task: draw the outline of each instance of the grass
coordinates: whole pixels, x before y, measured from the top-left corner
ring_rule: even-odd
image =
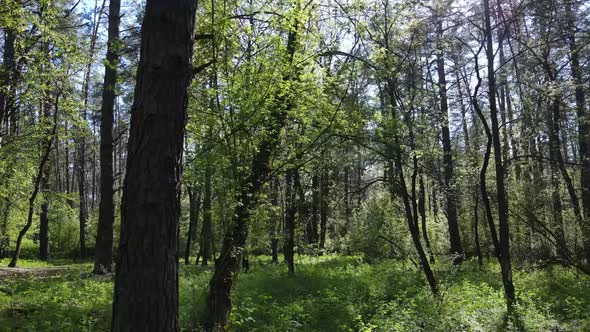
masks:
[[[298,257],[295,277],[288,278],[285,265],[272,265],[268,257],[251,258],[251,271],[240,275],[236,295],[236,308],[232,314],[232,325],[234,331],[503,331],[511,329],[510,322],[506,322],[502,287],[497,266],[489,263],[483,271],[468,261],[459,270],[440,263],[434,267],[441,285],[441,298],[432,298],[420,272],[407,263],[389,261],[370,265],[365,263],[358,257],[328,256],[318,258]],[[68,269],[56,275],[0,278],[0,331],[109,331],[113,279],[88,276],[92,264],[61,261]],[[514,276],[519,300],[518,311],[526,331],[590,331],[590,279],[567,269],[556,267],[544,270],[517,270]],[[180,278],[180,320],[183,331],[198,331],[204,310],[204,299],[211,270],[202,267],[181,265]],[[21,266],[46,267],[55,265],[31,261],[23,261]],[[7,261],[0,261],[5,266]]]

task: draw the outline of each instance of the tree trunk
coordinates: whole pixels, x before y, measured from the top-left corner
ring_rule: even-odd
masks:
[[[13,105],[13,101],[14,99],[12,95],[15,89],[14,88],[17,68],[15,58],[15,47],[16,35],[13,29],[5,29],[2,67],[0,73],[0,137],[4,135],[3,128],[4,123],[8,124],[8,118],[11,113],[14,112]],[[13,127],[10,131],[14,131]]]
[[[426,219],[425,198],[425,190],[424,181],[422,176],[420,176],[419,181],[418,209],[421,219],[422,234],[430,260],[430,263],[434,264],[435,262],[434,254],[433,254],[430,242],[428,235]]]
[[[553,227],[559,244],[558,250],[565,245],[565,235],[563,225],[562,204],[560,187],[559,174],[562,163],[563,165],[560,147],[559,130],[559,122],[555,123],[555,121],[559,121],[559,112],[550,111],[548,117],[548,122],[549,126],[548,130],[550,157],[552,161],[550,174],[551,178],[552,192]],[[553,108],[559,108],[559,98],[553,102]],[[566,171],[567,179],[569,176]]]
[[[350,183],[351,185],[351,171],[349,166],[345,166],[344,171],[344,206],[345,204],[344,210],[345,224],[341,232],[341,236],[345,236],[348,230],[349,225],[351,218],[352,213],[351,206],[351,196],[350,192],[351,188]]]
[[[257,204],[259,193],[271,170],[270,160],[272,152],[280,142],[280,133],[286,122],[287,112],[293,108],[293,102],[284,95],[278,95],[277,100],[279,105],[276,110],[272,112],[267,126],[268,132],[260,144],[259,148],[252,161],[249,175],[242,184],[237,197],[237,204],[233,216],[232,224],[224,239],[220,255],[216,262],[216,269],[210,282],[207,300],[207,309],[208,313],[205,328],[209,331],[217,331],[226,329],[232,307],[232,294],[240,268],[241,259],[245,247],[248,234],[248,221],[250,217],[250,212]],[[294,56],[299,25],[296,20],[294,28],[289,31],[287,42],[288,63],[292,66]],[[282,78],[285,83],[297,78],[297,71],[289,72]]]
[[[497,200],[499,220],[499,229],[500,261],[503,282],[508,313],[512,314],[514,312],[515,298],[515,291],[512,279],[512,272],[510,252],[510,237],[508,208],[508,203],[505,185],[505,172],[502,157],[502,151],[501,140],[499,130],[498,117],[496,105],[496,92],[497,94],[494,66],[494,53],[489,0],[484,0],[484,6],[486,48],[488,81],[491,122],[492,139],[495,165],[496,181]]]
[[[34,184],[33,191],[29,199],[29,203],[27,221],[26,223],[20,231],[17,238],[15,250],[14,251],[11,260],[8,265],[8,267],[16,267],[20,252],[22,241],[28,230],[31,227],[35,210],[35,201],[39,191],[41,188],[41,183],[43,179],[45,169],[57,131],[58,121],[57,122],[58,114],[59,97],[56,97],[55,106],[51,129],[47,129],[46,138],[43,142],[42,147],[42,154]],[[44,109],[44,117],[49,118],[50,116],[50,111],[48,107]]]
[[[324,170],[321,175],[320,182],[320,225],[319,244],[319,248],[322,252],[325,250],[326,234],[328,218],[329,210],[329,175],[327,170]]]
[[[80,138],[78,144],[78,176],[79,205],[79,254],[81,258],[85,258],[87,254],[86,251],[86,226],[88,218],[88,212],[86,192],[86,181],[87,183],[85,168],[85,164],[86,146],[84,138]],[[82,121],[86,121],[85,116]]]
[[[312,244],[317,243],[319,238],[318,229],[319,224],[320,202],[320,177],[314,173],[312,177],[312,200],[311,217],[308,223],[308,230],[307,228],[309,243]]]
[[[211,247],[212,231],[211,194],[211,189],[212,173],[211,167],[208,162],[205,167],[204,182],[203,212],[203,219],[201,245],[202,262],[202,266],[207,266],[209,261],[211,258]]]
[[[192,186],[188,186],[187,190],[189,198],[189,228],[187,233],[187,237],[185,249],[184,258],[185,265],[190,265],[190,255],[192,247],[192,241],[197,231],[198,226],[198,222],[200,211],[200,192]]]
[[[81,133],[79,133],[76,142],[78,147],[77,149],[76,168],[78,179],[79,207],[79,243],[80,257],[85,258],[87,254],[86,251],[86,226],[88,219],[88,207],[86,183],[88,179],[86,177],[86,130],[88,126],[87,121],[90,77],[94,56],[98,31],[102,14],[107,0],[103,0],[102,4],[93,21],[93,30],[91,38],[88,56],[89,56],[88,62],[85,69],[82,87],[83,106],[81,111],[82,125]],[[95,6],[95,13],[97,8]]]
[[[442,131],[443,155],[445,188],[446,194],[446,209],[448,225],[450,246],[450,253],[452,257],[453,264],[461,264],[463,257],[463,251],[461,243],[458,223],[457,208],[456,206],[457,202],[454,175],[454,169],[451,144],[448,115],[449,111],[448,106],[446,79],[443,53],[440,49],[437,53],[437,63],[438,83],[440,103],[440,112]],[[442,20],[438,19],[437,26],[437,32],[438,38],[442,39],[443,33]]]
[[[397,151],[395,166],[398,174],[397,185],[391,185],[397,189],[393,192],[398,192],[401,196],[404,207],[406,219],[413,243],[418,254],[422,268],[433,295],[438,295],[438,286],[434,275],[425,252],[421,244],[418,226],[416,222],[417,218],[415,219],[412,213],[412,205],[410,202],[410,196],[407,189],[401,162],[401,153]],[[395,182],[395,179],[391,180]]]
[[[582,75],[582,70],[580,66],[579,53],[581,51],[577,45],[575,33],[577,24],[576,16],[572,10],[572,1],[566,1],[565,7],[568,21],[567,36],[570,54],[569,53],[572,78],[575,84],[575,92],[576,110],[578,122],[578,131],[579,151],[581,166],[580,180],[582,191],[582,203],[584,214],[584,220],[582,226],[584,241],[585,252],[587,263],[590,263],[590,121],[586,105],[585,96],[584,83]]]
[[[474,239],[476,255],[478,260],[478,264],[480,267],[483,266],[483,260],[480,243],[479,234],[479,196],[477,192],[477,190],[475,190],[474,198],[475,200],[473,225]]]
[[[407,225],[415,248],[420,260],[420,264],[429,285],[432,295],[437,296],[439,291],[437,283],[426,254],[421,243],[418,219],[418,207],[416,203],[416,180],[418,172],[418,161],[415,154],[413,160],[413,172],[411,178],[411,194],[408,190],[404,173],[403,163],[402,161],[404,157],[401,147],[398,130],[395,127],[391,136],[393,137],[392,144],[388,148],[388,157],[387,161],[390,174],[388,178],[390,193],[393,199],[397,196],[401,197],[404,209]],[[389,105],[391,119],[395,120],[399,119],[396,113],[396,101],[394,89],[394,84],[391,79],[387,79],[386,84],[386,88]],[[414,142],[413,131],[409,132],[411,148],[414,148]],[[410,119],[406,117],[406,124]],[[383,105],[385,109],[387,105]]]
[[[278,254],[279,256],[279,242],[280,220],[280,213],[278,213],[273,215],[271,228],[271,251],[272,261],[275,265],[279,263]],[[270,187],[272,198],[272,205],[275,207],[279,207],[279,196],[280,198],[278,179],[274,178],[271,183]]]
[[[291,168],[286,171],[286,179],[285,181],[286,185],[285,198],[286,200],[285,204],[286,208],[284,238],[284,247],[283,252],[288,268],[288,276],[294,276],[294,236],[295,226],[296,204],[296,194],[294,186],[296,169]]]
[[[51,170],[51,164],[47,162],[43,169],[41,181],[40,186],[40,190],[43,194],[43,200],[40,213],[39,238],[40,249],[39,254],[41,260],[45,261],[49,259],[49,220],[48,216],[49,208],[49,177]],[[50,108],[49,103],[45,102],[44,105],[44,116],[48,118],[50,117]]]
[[[120,17],[120,0],[109,0],[109,14],[108,41],[103,88],[100,133],[100,192],[99,215],[95,252],[94,273],[111,272],[113,251],[114,196],[113,151],[113,134],[114,110],[116,95],[117,69],[119,61],[119,52],[118,48]]]
[[[293,181],[293,186],[296,205],[297,217],[298,225],[304,225],[308,224],[308,213],[304,190],[301,181],[301,173],[300,169],[295,169]],[[297,227],[297,222],[294,226]]]
[[[112,322],[112,331],[178,331],[178,228],[180,207],[179,194],[181,179],[184,130],[187,117],[187,90],[192,77],[193,42],[196,8],[196,0],[147,0],[142,26],[140,58],[131,116],[126,173],[121,209],[121,229],[116,269]]]
[[[209,285],[209,292],[207,298],[207,309],[208,313],[205,328],[209,331],[217,331],[224,330],[229,321],[229,317],[232,307],[232,293],[240,268],[242,255],[245,248],[248,231],[247,223],[250,217],[250,211],[256,206],[260,190],[270,171],[270,155],[278,143],[280,131],[285,120],[285,112],[278,112],[274,117],[276,122],[272,124],[270,134],[262,143],[252,162],[251,171],[249,176],[244,183],[237,199],[238,203],[233,214],[232,225],[224,238],[220,256],[216,262],[216,267]]]
[[[480,171],[479,178],[480,183],[479,186],[483,203],[485,208],[486,218],[495,252],[495,255],[499,260],[500,256],[500,246],[496,229],[493,219],[493,214],[491,204],[487,190],[487,185],[486,181],[487,171],[491,154],[492,144],[492,134],[486,119],[478,103],[477,98],[478,91],[481,84],[481,79],[479,76],[479,69],[476,61],[476,73],[478,77],[478,82],[472,97],[472,103],[474,108],[484,127],[484,131],[487,139],[485,151],[482,164]]]

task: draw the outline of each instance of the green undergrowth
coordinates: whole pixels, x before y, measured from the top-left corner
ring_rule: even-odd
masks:
[[[364,263],[360,257],[327,256],[323,257],[302,257],[296,259],[296,276],[287,278],[285,265],[273,265],[268,257],[250,257],[251,271],[240,275],[232,319],[232,329],[236,331],[503,331],[516,330],[515,323],[527,331],[590,331],[590,279],[571,270],[557,267],[542,270],[522,269],[515,271],[514,278],[518,295],[518,320],[506,319],[502,286],[497,265],[489,263],[483,270],[470,262],[464,263],[459,269],[440,263],[434,266],[440,285],[441,295],[436,299],[432,297],[420,271],[409,263],[389,261],[375,264]],[[88,276],[91,263],[70,263],[62,261],[58,264],[67,268],[57,273],[12,277],[0,277],[0,330],[5,331],[109,331],[112,290],[112,278]],[[184,331],[200,331],[199,322],[203,319],[206,290],[211,271],[207,268],[180,265],[180,323]],[[24,260],[21,266],[36,267],[53,267],[56,262],[50,264]],[[4,267],[8,261],[0,261]]]

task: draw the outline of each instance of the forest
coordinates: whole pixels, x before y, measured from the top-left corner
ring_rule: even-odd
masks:
[[[0,331],[360,331],[590,331],[590,2],[581,0],[0,0]]]

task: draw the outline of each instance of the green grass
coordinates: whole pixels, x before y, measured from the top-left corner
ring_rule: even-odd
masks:
[[[303,257],[297,259],[296,276],[288,278],[285,265],[273,266],[268,257],[251,258],[251,271],[240,275],[232,321],[234,331],[503,331],[511,329],[510,322],[506,322],[502,287],[497,266],[491,263],[482,271],[468,261],[459,270],[442,264],[435,265],[442,293],[440,299],[432,298],[420,272],[407,263],[389,261],[371,265],[365,263],[358,257],[327,256],[319,258]],[[110,322],[112,279],[87,276],[92,266],[88,263],[70,263],[61,261],[68,269],[56,275],[43,277],[9,278],[0,281],[0,306],[0,329],[4,331],[108,331]],[[521,321],[527,331],[590,331],[590,278],[562,268],[543,270],[517,270],[514,275],[519,301],[518,309]],[[180,278],[180,321],[184,331],[198,331],[204,310],[204,299],[211,270],[199,267],[181,265]],[[54,265],[24,260],[22,266],[45,267]]]

